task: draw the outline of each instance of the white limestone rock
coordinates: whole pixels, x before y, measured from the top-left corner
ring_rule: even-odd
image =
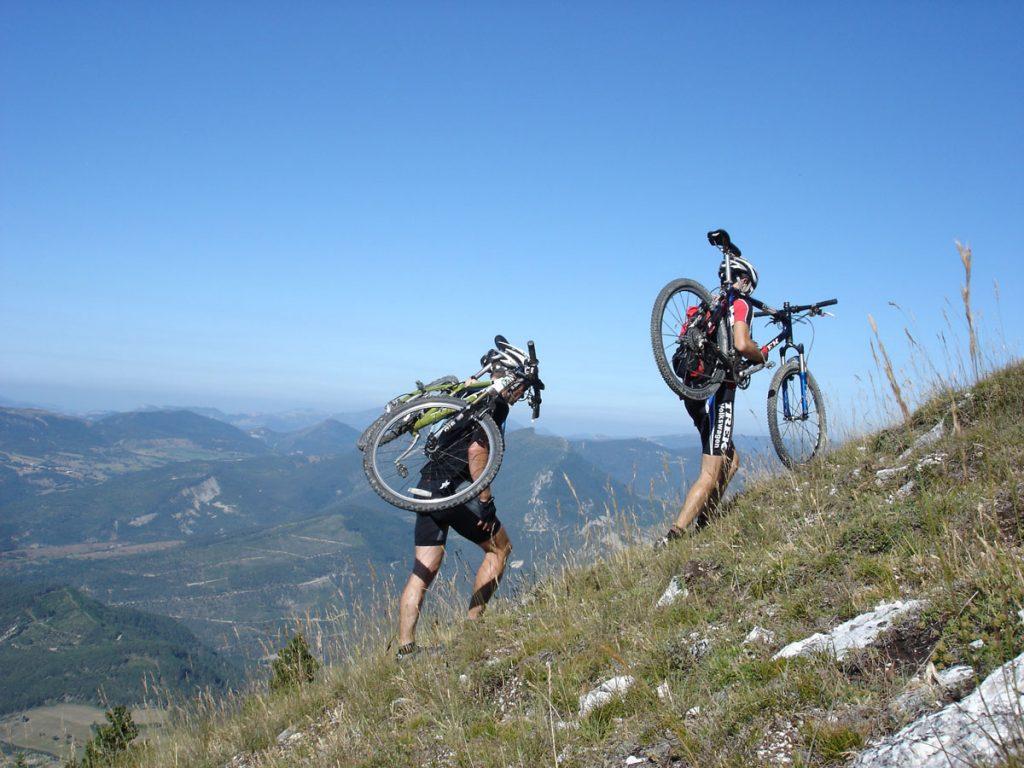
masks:
[[[873,610],[856,617],[836,627],[828,633],[817,633],[805,639],[787,645],[772,657],[773,659],[788,658],[822,652],[828,653],[841,661],[850,651],[864,648],[870,645],[878,636],[891,627],[896,620],[908,617],[920,611],[924,604],[917,600],[887,602],[881,603]]]
[[[929,454],[916,463],[916,469],[919,471],[927,467],[934,466],[941,466],[947,457],[947,453],[937,452],[939,453]]]
[[[742,642],[744,646],[755,645],[771,645],[775,640],[775,633],[759,626],[754,626]]]
[[[886,482],[904,472],[909,468],[909,465],[902,465],[896,467],[886,468],[876,471],[876,482],[879,486]]]
[[[989,675],[970,696],[919,719],[861,753],[853,764],[853,768],[946,768],[987,764],[1004,755],[1005,748],[1020,738],[1024,719],[1024,653]]]
[[[680,577],[674,575],[668,585],[656,604],[658,608],[670,606],[680,599],[685,599],[689,593],[687,588],[680,583]]]
[[[945,434],[945,424],[943,418],[931,429],[917,438],[906,451],[903,452],[898,458],[899,461],[904,461],[915,451],[928,446],[932,445],[942,439]]]
[[[888,709],[900,719],[910,719],[918,717],[928,711],[964,697],[975,687],[976,682],[974,670],[970,666],[960,665],[937,671],[933,664],[929,663],[924,674],[909,681],[906,690],[892,701]]]
[[[635,678],[631,676],[617,676],[605,681],[588,693],[579,697],[579,715],[582,719],[592,711],[610,702],[617,697],[624,695],[635,683]]]
[[[970,666],[958,665],[943,670],[934,674],[934,681],[942,690],[945,695],[951,699],[958,700],[964,697],[976,686],[976,676],[974,670]]]

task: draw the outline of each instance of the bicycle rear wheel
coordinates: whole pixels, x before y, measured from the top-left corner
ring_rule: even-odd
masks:
[[[810,373],[806,371],[806,390],[802,386],[799,360],[792,360],[777,371],[770,385],[767,406],[768,425],[772,443],[778,456],[785,466],[792,468],[810,461],[820,452],[827,442],[827,427],[824,401],[817,383]],[[806,394],[806,413],[804,409],[804,390]]]
[[[728,342],[725,322],[719,322],[711,337],[707,334],[705,324],[699,321],[709,309],[712,298],[706,288],[697,281],[686,279],[678,279],[669,283],[659,292],[653,308],[650,326],[652,348],[657,366],[666,384],[680,397],[695,400],[705,400],[717,391],[725,377],[725,371],[714,352],[713,346],[725,351]]]
[[[472,406],[459,398],[437,395],[424,395],[396,408],[370,438],[364,452],[364,471],[373,490],[386,501],[397,507],[417,512],[431,512],[450,508],[474,498],[493,481],[501,465],[504,449],[501,431],[488,413],[473,414],[446,446],[428,453],[428,442],[454,418]],[[489,449],[486,463],[476,480],[465,481],[468,446],[472,438],[487,444]]]

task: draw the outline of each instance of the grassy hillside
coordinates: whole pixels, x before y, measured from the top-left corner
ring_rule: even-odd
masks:
[[[747,766],[787,759],[798,765],[841,765],[870,738],[891,733],[908,718],[890,706],[924,665],[968,664],[982,675],[1024,650],[1024,571],[1024,451],[1024,367],[1016,366],[986,379],[971,392],[937,400],[916,411],[909,423],[849,444],[797,473],[754,480],[707,528],[660,551],[638,543],[597,562],[570,562],[519,600],[499,602],[483,621],[470,626],[431,601],[420,642],[446,644],[444,654],[397,666],[387,649],[392,625],[363,626],[363,641],[301,694],[268,695],[259,691],[192,713],[132,757],[136,765],[175,765],[348,766],[442,765],[449,766],[622,766],[630,755],[654,765]],[[922,599],[927,605],[917,618],[890,631],[881,644],[839,662],[823,656],[775,662],[770,657],[786,643],[835,626],[885,599]],[[579,696],[615,674],[637,679],[627,695],[580,718]],[[667,608],[655,604],[672,577],[686,585],[689,594]],[[937,443],[913,449],[913,441],[942,420],[947,431]],[[767,643],[743,644],[755,625],[773,634]],[[288,726],[302,734],[278,744],[275,737]]]
[[[136,610],[108,607],[68,587],[46,587],[21,585],[0,581],[0,714],[56,701],[89,703],[138,702],[144,698],[144,680],[173,692],[191,693],[196,686],[222,689],[239,679],[238,671],[201,644],[191,632],[171,619]]]

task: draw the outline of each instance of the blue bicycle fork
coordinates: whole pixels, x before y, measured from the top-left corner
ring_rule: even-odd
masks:
[[[807,376],[803,359],[801,356],[799,376],[801,397],[801,413],[797,418],[801,420],[806,420],[808,416],[807,387]],[[784,418],[786,420],[794,420],[790,407],[789,398],[789,379],[783,381],[782,389]]]

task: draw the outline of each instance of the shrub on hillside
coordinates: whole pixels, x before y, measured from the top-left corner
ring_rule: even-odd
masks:
[[[272,677],[270,681],[270,690],[275,691],[295,687],[312,681],[321,664],[310,654],[307,642],[302,634],[298,632],[278,654],[272,665]]]
[[[118,706],[105,712],[106,725],[94,726],[94,734],[92,740],[88,742],[81,763],[73,758],[67,762],[65,768],[100,768],[111,764],[115,756],[126,751],[131,742],[138,736],[139,731],[128,708],[124,706]]]

